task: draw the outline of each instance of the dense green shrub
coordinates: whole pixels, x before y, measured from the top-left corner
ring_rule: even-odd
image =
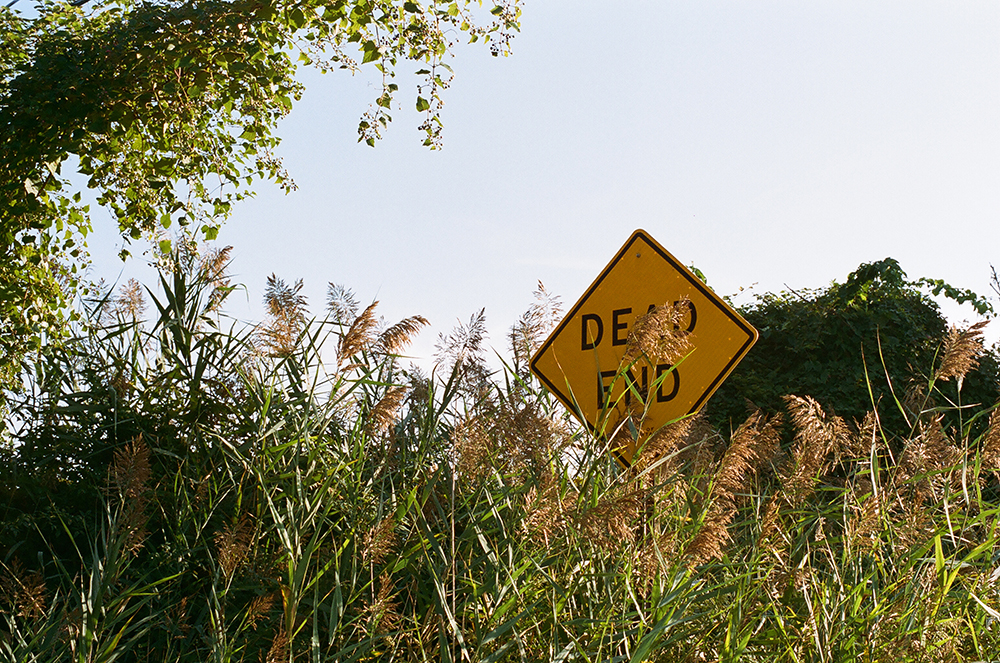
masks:
[[[708,403],[708,413],[714,424],[727,431],[747,417],[748,403],[773,413],[783,410],[783,397],[789,394],[812,396],[829,410],[849,421],[860,421],[876,404],[884,430],[905,437],[911,432],[912,412],[905,421],[896,401],[907,407],[917,391],[926,392],[948,326],[936,303],[919,288],[924,282],[910,282],[895,260],[889,259],[861,266],[844,281],[822,289],[764,294],[740,312],[761,333],[757,344]],[[999,397],[1000,359],[994,350],[980,355],[979,366],[965,377],[960,402],[990,408]],[[949,402],[959,404],[956,384],[939,382],[935,385]],[[956,424],[958,418],[949,418],[949,423]]]

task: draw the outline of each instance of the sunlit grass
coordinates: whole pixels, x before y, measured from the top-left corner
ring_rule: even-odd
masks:
[[[981,436],[942,428],[934,382],[899,403],[912,428],[886,432],[876,416],[845,423],[804,395],[787,398],[786,421],[757,412],[728,437],[694,417],[662,429],[627,471],[543,391],[523,369],[554,305],[547,293],[512,333],[514,355],[504,375],[490,375],[483,359],[481,317],[442,340],[441,362],[431,376],[401,365],[397,355],[424,323],[420,317],[379,325],[374,305],[362,311],[345,289],[332,287],[328,318],[310,320],[304,299],[276,278],[269,283],[269,320],[254,332],[227,329],[217,312],[229,288],[215,256],[201,262],[189,255],[154,294],[155,318],[142,327],[136,291],[107,301],[101,322],[70,351],[37,358],[28,375],[32,390],[11,405],[22,425],[6,455],[0,650],[11,661],[989,661],[1000,649],[996,552],[1000,419],[994,413]],[[935,378],[956,380],[977,349],[973,330],[948,341]],[[788,422],[794,438],[782,444]]]

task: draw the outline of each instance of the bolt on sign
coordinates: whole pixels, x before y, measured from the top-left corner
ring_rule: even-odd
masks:
[[[672,421],[696,412],[712,395],[756,341],[759,333],[725,302],[643,230],[636,230],[533,356],[530,369],[548,389],[596,435],[606,437],[625,427],[631,416],[634,428],[652,432]],[[629,335],[637,321],[658,306],[687,306],[673,327],[689,342],[685,355],[676,363],[652,359],[644,354],[635,359],[626,357]],[[612,448],[621,464],[629,467],[638,445],[631,435],[613,435],[612,440],[626,440]]]

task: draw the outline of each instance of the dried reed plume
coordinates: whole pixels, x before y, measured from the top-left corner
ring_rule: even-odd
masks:
[[[881,527],[881,518],[884,510],[883,501],[873,493],[868,492],[865,488],[859,488],[854,491],[855,498],[852,502],[853,517],[847,522],[847,538],[851,546],[864,550],[871,550],[875,546]],[[865,494],[859,504],[856,498]]]
[[[865,416],[860,424],[856,424],[857,433],[850,437],[848,446],[844,451],[843,455],[853,458],[860,458],[870,453],[873,449],[877,450],[884,447],[884,442],[879,433],[879,420],[876,411],[869,411]]]
[[[367,426],[368,434],[373,437],[380,437],[385,434],[394,421],[397,413],[405,399],[408,390],[407,386],[396,386],[388,389],[386,393],[370,411]]]
[[[645,315],[637,319],[630,330],[622,363],[628,366],[644,355],[653,364],[663,363],[676,364],[691,348],[687,332],[681,329],[682,320],[690,311],[690,301],[686,297],[678,302],[655,307]]]
[[[448,334],[440,334],[435,346],[435,359],[445,375],[455,374],[459,381],[459,387],[464,394],[475,400],[481,399],[491,388],[490,373],[483,352],[483,344],[487,336],[485,308],[470,317],[468,324],[459,324]]]
[[[562,304],[559,297],[548,292],[540,280],[534,293],[535,301],[511,328],[509,333],[511,350],[516,369],[526,369],[530,358],[538,348],[546,334],[552,329],[559,320],[562,309]]]
[[[147,483],[150,477],[149,448],[144,442],[141,434],[130,440],[120,449],[114,453],[113,461],[109,469],[109,485],[123,497],[133,500],[143,498],[147,490]]]
[[[351,324],[347,331],[341,336],[338,346],[338,367],[347,372],[359,366],[359,364],[352,364],[345,366],[345,362],[372,345],[375,329],[378,324],[378,320],[375,316],[375,310],[379,301],[375,301],[364,310]]]
[[[941,424],[941,415],[918,425],[918,433],[914,438],[907,441],[893,477],[894,483],[898,490],[905,490],[906,484],[910,486],[913,500],[918,504],[934,498],[935,492],[948,481],[948,477],[940,472],[953,468],[962,458],[962,451],[952,444],[945,433]]]
[[[356,299],[353,291],[342,285],[332,283],[328,283],[327,298],[327,308],[334,322],[343,325],[347,325],[355,319],[359,305]]]
[[[497,462],[513,470],[531,468],[538,469],[544,466],[569,443],[569,433],[561,423],[546,415],[538,403],[512,402],[506,399],[492,402],[481,408],[482,421],[489,423],[484,428]]]
[[[522,522],[522,526],[529,539],[538,544],[548,546],[552,540],[562,536],[567,524],[568,514],[576,497],[574,493],[568,493],[564,499],[560,495],[560,486],[551,473],[546,473],[538,484],[529,489],[525,497],[525,516]]]
[[[665,562],[667,563],[678,556],[677,541],[676,533],[671,531],[656,535],[645,537],[645,544],[639,549],[634,561],[634,569],[637,577],[650,582],[654,580]]]
[[[974,324],[967,329],[961,330],[954,326],[949,331],[944,343],[941,364],[934,376],[934,380],[947,380],[955,378],[960,387],[967,373],[978,365],[979,357],[983,351],[983,330],[989,322],[985,320]]]
[[[217,532],[214,538],[219,566],[221,567],[227,581],[231,580],[236,571],[247,561],[249,552],[253,543],[254,529],[249,518],[245,514],[235,523],[231,523]]]
[[[289,659],[290,642],[287,634],[284,628],[279,628],[266,655],[261,651],[259,660],[263,663],[286,663]]]
[[[782,471],[783,484],[782,488],[786,499],[793,505],[800,503],[812,493],[812,487],[815,480],[825,467],[830,454],[840,454],[841,450],[853,448],[850,430],[841,417],[827,415],[819,404],[811,397],[786,396],[784,399],[791,414],[791,419],[795,428],[795,440],[791,464]]]
[[[994,409],[990,416],[989,425],[982,439],[982,450],[981,454],[982,462],[982,466],[987,469],[996,471],[1000,469],[1000,409]]]
[[[272,608],[276,600],[276,591],[271,593],[259,596],[254,598],[249,605],[245,614],[244,621],[247,627],[251,629],[256,629],[258,622],[262,620]]]
[[[397,542],[395,528],[396,524],[394,519],[390,514],[366,533],[362,543],[362,558],[365,563],[375,566],[381,566],[387,557],[394,552]]]
[[[18,559],[14,558],[9,566],[0,562],[6,573],[4,577],[0,577],[0,592],[9,606],[23,619],[34,621],[41,618],[45,614],[48,604],[48,594],[43,577],[37,570],[26,572]]]
[[[143,292],[143,286],[134,278],[130,278],[127,282],[120,287],[114,303],[114,312],[122,319],[140,320],[147,307]]]
[[[289,286],[281,279],[272,274],[268,278],[264,296],[264,300],[267,310],[267,320],[260,330],[260,336],[267,353],[274,357],[286,357],[292,354],[305,324],[307,308],[307,300],[300,292],[304,283],[300,278],[293,286]]]
[[[123,550],[133,553],[140,549],[148,533],[145,529],[146,517],[145,512],[149,494],[148,482],[150,477],[149,448],[143,441],[141,434],[128,442],[114,454],[113,461],[109,469],[109,492],[116,493],[122,501],[122,510],[118,521],[118,528],[124,535]]]
[[[381,634],[394,631],[399,628],[402,618],[398,611],[398,604],[395,598],[394,588],[391,576],[387,573],[380,575],[378,580],[379,590],[373,601],[365,600],[364,617],[369,629]]]
[[[771,462],[778,450],[781,421],[780,415],[768,419],[759,411],[754,413],[734,432],[730,445],[719,462],[706,502],[708,510],[703,524],[684,552],[692,567],[721,557],[730,539],[728,528],[736,512],[740,498],[751,491],[753,479],[762,467]]]
[[[207,308],[209,312],[219,310],[226,297],[232,289],[231,280],[227,273],[230,261],[232,246],[210,251],[200,260],[198,270],[200,279],[212,288]]]
[[[374,351],[381,354],[394,355],[399,353],[412,343],[413,339],[422,327],[426,326],[430,323],[423,317],[418,315],[409,317],[393,325],[381,333],[375,342],[373,347]]]
[[[611,494],[603,496],[596,506],[582,509],[575,514],[574,521],[581,535],[593,545],[605,551],[616,551],[635,544],[635,528],[645,513],[647,495],[645,491],[634,490],[620,494]]]
[[[813,494],[815,481],[825,471],[831,454],[839,456],[842,450],[855,448],[856,442],[852,440],[851,431],[841,417],[827,415],[816,401],[810,397],[786,396],[785,401],[795,428],[795,438],[791,458],[785,461],[779,469],[779,477],[781,481],[781,491],[772,496],[766,505],[761,525],[762,538],[770,540],[775,547],[774,536],[780,532],[781,515],[783,507],[796,507]],[[778,553],[778,546],[773,551]]]
[[[494,448],[488,436],[483,418],[478,416],[471,416],[462,420],[456,425],[451,434],[452,443],[456,460],[456,472],[462,480],[477,481],[492,468],[492,456]]]
[[[705,418],[700,413],[663,426],[648,439],[633,459],[632,468],[635,473],[641,472],[654,463],[665,458],[659,474],[670,474],[675,470],[678,464],[677,457],[690,442],[691,432]]]

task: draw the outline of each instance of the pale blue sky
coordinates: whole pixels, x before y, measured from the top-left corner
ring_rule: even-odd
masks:
[[[755,291],[818,287],[845,276],[862,262],[895,256],[910,276],[942,278],[957,286],[988,292],[989,264],[1000,264],[1000,2],[598,2],[587,0],[528,0],[512,57],[493,59],[483,47],[462,48],[453,62],[457,75],[445,98],[445,149],[435,153],[421,147],[414,102],[416,79],[401,77],[401,101],[385,139],[373,149],[357,143],[356,122],[376,93],[374,75],[302,71],[307,93],[280,128],[284,161],[300,188],[288,197],[266,185],[224,228],[219,241],[235,246],[233,271],[249,291],[232,299],[231,312],[244,319],[260,319],[265,279],[272,271],[290,282],[303,277],[313,310],[321,309],[328,280],[349,285],[364,303],[378,298],[389,321],[419,313],[432,321],[413,351],[428,356],[438,335],[485,306],[493,344],[503,349],[505,331],[529,304],[538,279],[571,305],[635,228],[644,228],[683,262],[702,268],[715,290],[727,295],[756,282]],[[120,270],[108,232],[93,244],[96,270],[113,278]],[[952,316],[974,316],[972,310],[948,309]]]

